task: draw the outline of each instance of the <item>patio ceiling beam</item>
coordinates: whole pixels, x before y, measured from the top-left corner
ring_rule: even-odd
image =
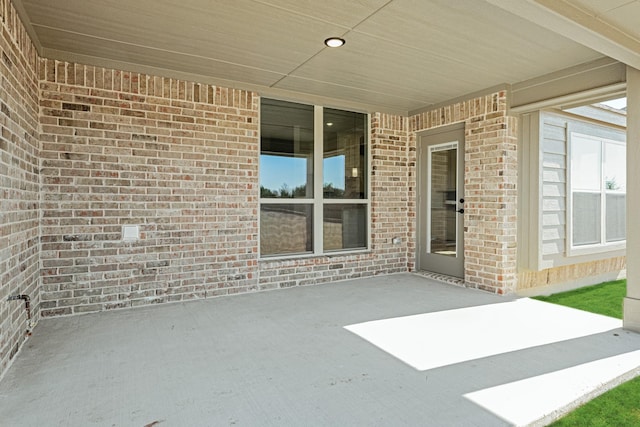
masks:
[[[626,65],[610,58],[601,58],[594,61],[562,70],[512,85],[511,113],[519,113],[552,107],[566,107],[576,104],[580,105],[586,102],[596,102],[614,95],[625,96],[626,82]]]

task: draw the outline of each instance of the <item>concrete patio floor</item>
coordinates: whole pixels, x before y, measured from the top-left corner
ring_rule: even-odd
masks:
[[[595,380],[598,387],[579,384],[577,400],[590,397],[601,384],[611,385],[635,375],[640,365],[640,335],[622,330],[613,319],[597,316],[584,331],[546,339],[546,334],[531,333],[548,320],[561,327],[576,313],[545,312],[547,304],[497,296],[440,283],[418,275],[400,274],[322,285],[70,317],[41,320],[0,385],[0,425],[5,426],[303,426],[497,426],[546,422],[568,404],[558,397],[556,409],[540,406],[539,414],[514,415],[500,408],[517,408],[510,398],[534,408],[552,391],[580,382],[592,372],[606,372]],[[504,309],[512,306],[521,313],[523,303],[539,313],[519,326]],[[476,328],[474,335],[504,336],[507,347],[463,333]],[[522,336],[539,335],[530,345],[515,338],[519,329]],[[450,364],[443,349],[451,349]],[[576,324],[586,323],[579,312]],[[613,369],[601,368],[607,360]],[[412,362],[415,351],[422,355]],[[483,322],[475,319],[485,313]],[[438,353],[438,361],[429,358]]]

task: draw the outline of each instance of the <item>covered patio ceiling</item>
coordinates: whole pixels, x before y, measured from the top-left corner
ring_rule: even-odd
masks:
[[[42,57],[206,82],[258,91],[262,94],[287,98],[305,98],[325,104],[403,114],[501,84],[513,84],[607,56],[640,68],[640,5],[636,0],[366,0],[352,1],[330,0],[320,2],[289,0],[108,0],[89,2],[82,0],[13,0]],[[344,37],[347,45],[337,49],[326,48],[322,41],[331,36]]]

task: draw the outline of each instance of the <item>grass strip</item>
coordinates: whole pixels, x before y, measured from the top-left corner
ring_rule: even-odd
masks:
[[[552,427],[608,427],[640,426],[640,376],[601,395],[573,411],[564,417],[551,424]],[[623,299],[626,294],[626,280],[618,280],[542,297],[535,297],[535,299],[622,319],[622,309]]]
[[[548,296],[535,297],[535,299],[566,306],[590,312],[617,318],[622,319],[622,311],[623,299],[626,294],[626,280],[623,279],[582,288],[571,291],[559,293]]]

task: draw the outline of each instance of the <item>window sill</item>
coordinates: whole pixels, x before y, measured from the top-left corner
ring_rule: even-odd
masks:
[[[618,251],[626,249],[626,241],[608,244],[602,245],[603,244],[578,247],[574,247],[568,248],[567,253],[567,257],[574,257],[586,255],[597,254],[602,254],[602,253]]]

